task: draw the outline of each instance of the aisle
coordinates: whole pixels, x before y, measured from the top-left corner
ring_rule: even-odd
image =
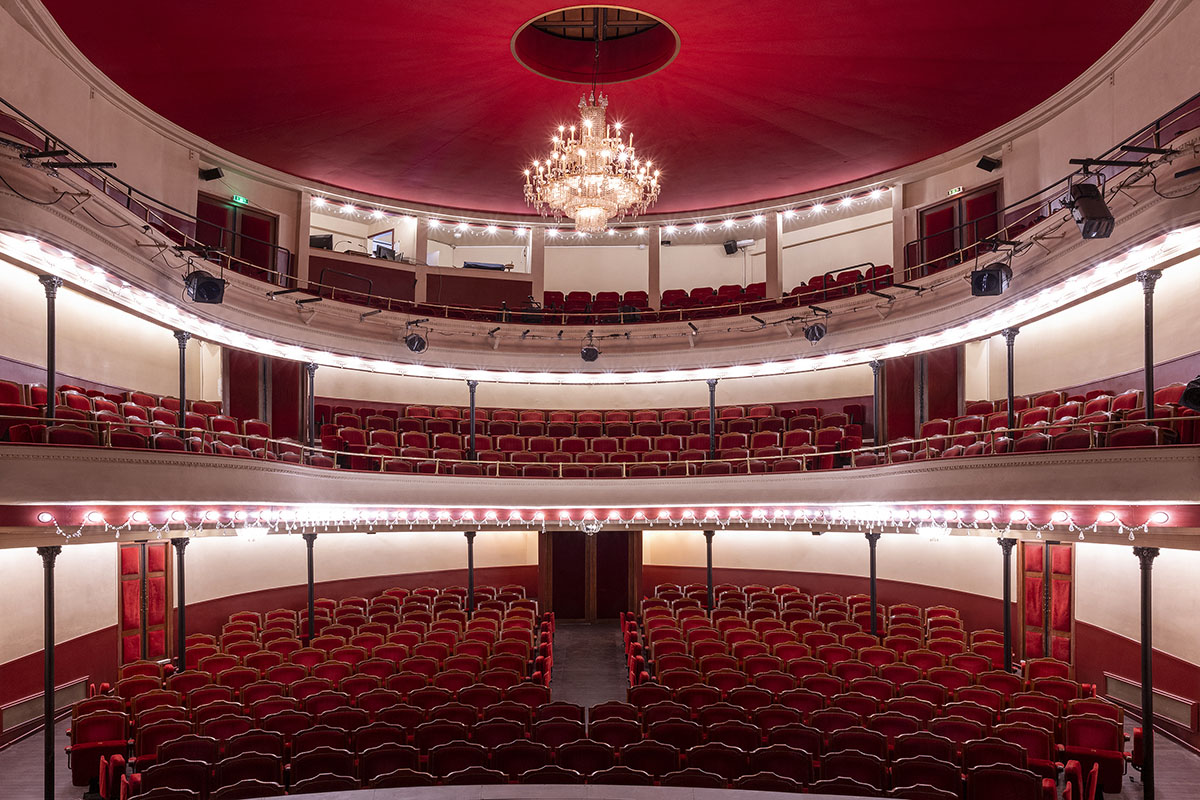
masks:
[[[618,622],[614,620],[602,620],[597,622],[561,621],[557,623],[554,638],[554,663],[551,688],[552,700],[575,703],[585,707],[611,700],[625,701],[627,695],[628,675],[624,659],[624,650]]]

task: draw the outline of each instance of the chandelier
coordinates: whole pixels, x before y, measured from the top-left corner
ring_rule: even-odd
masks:
[[[574,220],[577,232],[592,233],[603,231],[610,220],[641,213],[657,199],[660,189],[660,173],[649,160],[643,162],[637,157],[631,133],[624,141],[620,123],[606,124],[607,97],[594,90],[579,102],[580,126],[560,126],[552,139],[552,150],[546,159],[533,161],[532,168],[525,170],[525,200],[544,216],[568,217]]]

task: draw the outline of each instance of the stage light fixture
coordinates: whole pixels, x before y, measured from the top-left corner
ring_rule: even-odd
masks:
[[[408,349],[414,353],[419,353],[424,352],[427,348],[428,344],[426,339],[418,333],[412,332],[405,335],[405,344]]]
[[[821,340],[827,333],[827,327],[825,323],[821,322],[815,322],[810,325],[806,325],[803,330],[803,335],[810,343],[814,344]]]
[[[1188,383],[1180,399],[1180,405],[1194,411],[1200,411],[1200,376],[1198,376]]]
[[[183,277],[187,295],[194,303],[213,304],[222,304],[226,283],[224,279],[218,278],[203,270],[194,270]]]
[[[1072,185],[1070,189],[1071,198],[1070,209],[1084,239],[1096,239],[1107,238],[1111,235],[1115,225],[1115,220],[1104,200],[1100,188],[1094,183],[1078,183]]]
[[[1011,267],[1003,262],[997,262],[976,269],[970,274],[971,292],[973,296],[999,296],[1008,288],[1012,275]]]
[[[599,358],[600,352],[593,342],[593,332],[589,332],[587,336],[587,342],[581,347],[580,356],[582,360],[589,363],[594,362]]]

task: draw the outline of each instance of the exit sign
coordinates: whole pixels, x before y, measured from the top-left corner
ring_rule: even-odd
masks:
[[[243,204],[248,204],[248,199],[240,195],[234,194],[232,197],[232,201],[236,203]],[[961,191],[961,188],[958,190]]]
[[[952,188],[947,191],[947,196],[953,196],[961,193],[965,190],[963,186],[959,186]]]

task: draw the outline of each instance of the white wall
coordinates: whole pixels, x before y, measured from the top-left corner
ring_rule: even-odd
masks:
[[[356,216],[336,212],[328,213],[318,212],[315,208],[311,215],[310,235],[332,234],[334,239],[334,251],[339,252],[350,250],[361,252],[369,252],[368,234],[370,229],[367,220]]]
[[[477,403],[482,407],[502,407],[556,409],[625,409],[705,406],[708,402],[708,389],[703,381],[685,383],[617,386],[551,386],[481,383],[477,391]],[[751,379],[724,379],[718,386],[718,405],[767,403],[868,396],[872,390],[872,375],[869,366],[861,365],[807,373]],[[323,367],[315,374],[317,396],[351,399],[368,402],[441,404],[465,406],[468,401],[464,382],[409,378]]]
[[[1134,281],[1080,304],[1021,327],[1015,342],[1015,393],[1026,394],[1082,384],[1144,368],[1143,334],[1144,297],[1141,285]],[[1195,311],[1200,299],[1200,258],[1167,268],[1155,288],[1155,361],[1160,363],[1196,352],[1200,345],[1200,318]],[[978,373],[984,358],[967,360],[967,385],[989,388],[991,394],[981,397],[968,392],[969,399],[994,399],[1004,396],[1006,389],[1006,346],[1001,336],[991,338],[987,348],[988,377],[985,385]],[[1130,386],[1112,386],[1116,391],[1140,387],[1140,383]]]
[[[115,624],[118,598],[118,569],[116,544],[66,544],[57,559],[55,567],[56,593],[55,597],[56,641],[62,642]],[[35,548],[0,549],[0,608],[4,616],[3,634],[0,638],[0,664],[43,649],[43,564]]]
[[[635,245],[609,246],[579,246],[561,247],[546,246],[545,251],[545,290],[567,292],[576,290],[593,292],[648,290],[648,251]]]
[[[828,222],[787,232],[782,237],[783,247],[782,289],[787,292],[816,275],[856,264],[870,262],[878,265],[889,264],[896,266],[893,254],[892,211],[889,206],[867,213],[838,219]]]
[[[58,291],[56,302],[56,366],[59,374],[127,389],[138,389],[157,394],[175,395],[178,391],[178,343],[169,329],[95,300],[65,286]],[[0,355],[42,367],[46,358],[46,302],[43,288],[34,273],[0,262]],[[217,401],[221,398],[220,347],[194,339],[188,346],[188,398]]]
[[[450,244],[429,240],[430,262],[434,260],[432,253],[437,252],[436,265],[443,267],[462,267],[466,261],[506,264],[513,264],[513,273],[529,273],[528,250],[524,245],[470,245]]]
[[[744,285],[765,280],[765,258],[754,258],[749,254],[762,248],[758,242],[747,250],[747,254],[726,255],[721,244],[686,245],[680,241],[686,241],[687,233],[680,233],[673,238],[678,243],[661,249],[660,268],[660,285],[663,291],[670,289],[690,290],[697,287],[706,286],[717,288],[724,284]]]

